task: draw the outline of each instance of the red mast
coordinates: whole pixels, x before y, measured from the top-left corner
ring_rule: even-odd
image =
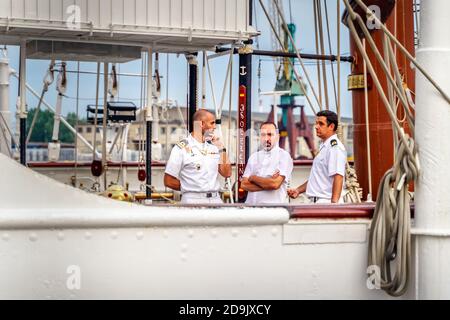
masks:
[[[383,103],[375,87],[371,87],[370,75],[368,75],[368,110],[371,159],[372,185],[373,199],[376,199],[379,183],[384,174],[393,164],[393,132],[390,119]],[[369,189],[367,142],[366,135],[365,94],[363,89],[353,90],[354,149],[355,168],[358,175],[360,185],[363,189],[363,199],[366,199]],[[395,6],[386,23],[387,27],[408,50],[414,56],[415,49],[414,44],[414,27],[413,0],[397,0]],[[415,92],[415,75],[406,58],[394,47],[397,57],[397,62],[405,83],[411,90]],[[355,59],[352,69],[352,75],[363,75],[363,59],[353,39],[351,39],[351,51]],[[367,44],[367,52],[385,90],[387,89],[387,81],[381,66],[369,46]],[[383,53],[383,32],[376,30],[371,34],[379,50]],[[377,2],[382,6],[383,1],[364,1],[367,6]],[[399,119],[403,116],[399,114]]]

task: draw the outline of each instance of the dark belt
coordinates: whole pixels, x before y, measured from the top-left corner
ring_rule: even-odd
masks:
[[[318,197],[312,197],[308,198],[314,203],[317,203],[318,202],[320,198]]]
[[[204,196],[207,198],[211,198],[219,196],[219,192],[185,192],[185,194],[196,194]]]

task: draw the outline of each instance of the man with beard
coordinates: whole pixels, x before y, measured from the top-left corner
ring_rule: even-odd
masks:
[[[289,153],[279,147],[279,136],[278,129],[275,123],[271,122],[264,122],[260,128],[260,139],[262,150],[251,155],[244,173],[241,187],[248,192],[246,203],[250,205],[271,204],[282,204],[288,202],[287,193],[287,186],[292,174],[293,166],[293,161]]]
[[[214,114],[203,109],[196,112],[193,117],[194,125],[194,130],[187,138],[182,140],[173,148],[165,170],[164,181],[165,186],[174,190],[181,191],[182,195],[182,199],[181,203],[188,204],[218,204],[223,203],[219,194],[220,186],[218,174],[226,178],[231,177],[231,165],[223,144],[213,133],[216,127],[216,120]]]

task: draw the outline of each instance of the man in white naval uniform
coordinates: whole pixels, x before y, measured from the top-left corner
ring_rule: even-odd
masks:
[[[181,203],[188,204],[218,204],[223,203],[219,194],[220,186],[218,174],[226,178],[231,176],[231,165],[223,144],[218,138],[214,136],[214,132],[216,125],[216,120],[214,114],[203,109],[196,112],[193,117],[194,125],[194,131],[185,139],[180,141],[172,150],[165,169],[164,182],[165,186],[174,190],[181,191],[182,195],[182,199]]]
[[[278,130],[275,124],[271,122],[266,122],[261,125],[260,132],[260,139],[262,150],[251,155],[248,161],[242,180],[241,187],[248,192],[246,204],[250,205],[273,204],[284,204],[288,202],[287,191],[288,182],[291,178],[293,167],[293,161],[289,153],[279,147],[279,135]]]
[[[338,138],[336,132],[338,125],[338,117],[334,112],[326,110],[317,113],[315,127],[317,135],[322,141],[319,151],[314,160],[309,180],[295,189],[288,190],[289,196],[294,199],[304,192],[312,203],[343,203],[342,193],[344,184],[347,158],[347,154],[344,146]]]

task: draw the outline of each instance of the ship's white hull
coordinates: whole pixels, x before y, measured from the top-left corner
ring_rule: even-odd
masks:
[[[209,208],[153,206],[147,207],[123,203],[101,198],[56,182],[30,170],[1,155],[0,160],[7,181],[0,186],[2,197],[0,220],[0,298],[74,299],[115,298],[160,299],[381,299],[388,297],[382,290],[368,290],[366,271],[369,219],[290,219],[288,208],[249,208],[235,207]],[[414,298],[413,282],[406,298]]]

